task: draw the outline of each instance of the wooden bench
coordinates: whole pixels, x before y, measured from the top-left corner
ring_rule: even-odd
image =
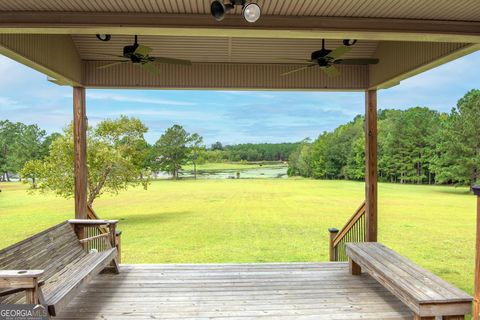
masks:
[[[42,304],[48,306],[48,311],[51,316],[56,316],[89,281],[92,277],[110,266],[114,272],[118,272],[117,255],[117,250],[114,245],[116,220],[69,220],[46,230],[0,251],[0,304],[26,303],[33,304]],[[89,236],[94,230],[99,231],[94,235]],[[110,231],[105,233],[100,228]]]
[[[457,320],[464,319],[466,314],[470,314],[473,299],[469,295],[428,271],[416,265],[380,243],[367,242],[363,243],[346,243],[346,251],[350,265],[350,270],[353,275],[360,275],[363,270],[367,272],[413,311],[415,320],[423,319],[434,320],[436,316],[446,320]]]

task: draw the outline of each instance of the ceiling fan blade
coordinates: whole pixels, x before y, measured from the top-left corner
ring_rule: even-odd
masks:
[[[316,66],[316,64],[311,64],[309,65],[292,70],[281,74],[281,76],[284,76],[292,74],[300,71],[305,70],[312,67]]]
[[[364,65],[377,64],[379,61],[379,59],[371,58],[366,58],[364,59],[339,59],[334,61],[333,63],[335,64],[354,65]]]
[[[123,61],[119,61],[111,63],[97,67],[96,69],[100,69],[99,70],[108,68],[118,65],[122,64],[126,62],[130,62],[130,60],[125,60]]]
[[[330,52],[326,57],[337,59],[352,50],[352,48],[350,47],[344,46],[340,46]]]
[[[135,49],[134,54],[137,55],[144,56],[148,56],[149,54],[152,50],[151,48],[146,46],[142,45],[139,44],[137,48]]]
[[[283,60],[281,61],[287,60],[297,62],[312,62],[312,60],[310,59],[302,59],[286,57],[275,57],[274,60]]]
[[[160,63],[174,64],[185,65],[190,65],[193,63],[189,60],[179,59],[174,58],[162,57],[154,57],[154,61]]]
[[[339,75],[340,72],[339,71],[336,67],[332,66],[328,66],[330,67],[322,68],[322,69],[327,75],[327,76],[331,77],[335,77],[335,76]]]
[[[124,56],[116,55],[102,53],[94,52],[89,52],[88,55],[98,55],[110,57],[125,58]]]
[[[159,73],[159,71],[155,64],[151,62],[146,62],[148,63],[141,64],[142,67],[150,73],[154,75],[158,75]]]

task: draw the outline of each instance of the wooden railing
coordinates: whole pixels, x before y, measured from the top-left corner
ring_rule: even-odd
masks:
[[[345,251],[345,244],[349,242],[365,242],[366,238],[366,219],[365,215],[366,209],[366,202],[364,201],[354,214],[345,225],[341,230],[333,228],[329,229],[330,235],[330,248],[329,252],[330,256],[330,261],[349,261]]]
[[[110,241],[117,249],[117,253],[118,255],[117,259],[118,263],[121,263],[121,231],[117,230],[113,230],[113,234],[107,227],[99,227],[85,228],[85,236],[89,238],[92,237],[97,237],[86,244],[86,250],[93,250],[102,251],[107,249],[107,245],[103,238],[108,236]],[[91,206],[87,205],[87,218],[90,220],[98,220],[100,219]]]

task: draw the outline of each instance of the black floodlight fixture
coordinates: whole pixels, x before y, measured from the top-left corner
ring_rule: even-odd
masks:
[[[222,21],[227,13],[233,9],[237,5],[242,6],[242,15],[247,22],[252,23],[256,22],[260,17],[261,12],[260,8],[257,4],[253,3],[246,3],[246,0],[229,0],[229,3],[225,3],[219,0],[214,0],[211,4],[211,15],[218,21]]]
[[[111,35],[109,34],[96,34],[97,39],[101,40],[99,41],[103,41],[105,42],[110,40],[111,39]]]
[[[234,5],[230,3],[226,4],[218,0],[216,0],[211,3],[211,13],[214,18],[218,21],[222,21],[224,18],[226,13],[233,9]]]

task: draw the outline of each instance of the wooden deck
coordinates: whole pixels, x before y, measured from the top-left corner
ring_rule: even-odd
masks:
[[[257,264],[232,264],[122,265],[120,275],[102,274],[96,277],[86,289],[70,303],[57,319],[249,319],[253,318],[270,319],[396,319],[412,319],[413,315],[409,309],[367,274],[359,276],[350,276],[347,263],[279,263]]]

